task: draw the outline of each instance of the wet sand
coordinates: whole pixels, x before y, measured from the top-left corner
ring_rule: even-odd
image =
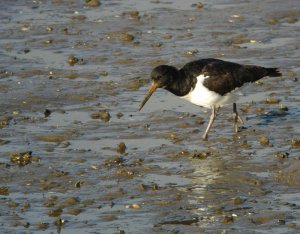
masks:
[[[13,1],[3,0],[0,5],[0,93],[0,219],[2,233],[231,233],[300,233],[300,202],[299,198],[300,174],[300,128],[299,47],[300,5],[298,0],[276,1],[202,1],[203,5],[193,1],[107,1],[84,3],[87,1]],[[238,109],[246,121],[240,133],[234,133],[230,106],[221,109],[207,143],[201,139],[210,111],[185,102],[162,90],[156,92],[141,113],[138,108],[148,88],[151,69],[158,64],[171,64],[179,67],[189,61],[205,57],[214,57],[236,62],[280,68],[283,77],[266,78],[248,87]]]

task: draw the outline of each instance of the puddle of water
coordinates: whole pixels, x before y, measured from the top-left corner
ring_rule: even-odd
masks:
[[[172,175],[167,175],[151,174],[147,174],[145,177],[145,181],[149,183],[153,183],[157,184],[162,187],[171,186],[183,186],[191,184],[191,180],[189,179],[183,178],[182,176]]]
[[[123,138],[118,139],[114,138],[110,139],[105,138],[107,139],[102,139],[93,141],[85,140],[71,140],[70,142],[71,144],[69,148],[72,148],[77,150],[80,149],[91,150],[97,152],[105,152],[107,148],[109,152],[114,151],[116,151],[115,150],[117,146],[120,142],[125,142],[127,148],[131,151],[137,151],[141,152],[150,150],[150,149],[170,144],[171,143],[167,140],[163,139],[151,139],[147,138],[143,139],[121,139]]]
[[[48,121],[43,124],[45,126],[51,126],[60,127],[64,126],[69,125],[75,122],[79,122],[83,124],[85,124],[91,121],[96,121],[91,119],[90,114],[89,112],[77,111],[68,111],[65,113],[60,113],[54,112],[48,117]]]
[[[84,6],[84,1],[36,1],[26,4],[22,1],[3,1],[0,5],[2,12],[0,42],[1,47],[0,92],[4,94],[0,100],[0,138],[11,142],[0,146],[0,161],[11,165],[0,164],[1,192],[8,188],[8,195],[1,195],[0,209],[6,213],[0,216],[1,228],[4,233],[19,232],[58,232],[54,223],[57,217],[49,217],[48,212],[59,207],[56,203],[50,204],[48,198],[53,195],[59,201],[70,196],[78,198],[78,204],[63,208],[61,218],[66,220],[60,233],[89,232],[99,232],[116,233],[119,229],[128,233],[193,233],[230,232],[234,230],[263,233],[293,233],[298,230],[287,225],[292,222],[298,224],[299,187],[275,180],[276,174],[298,157],[299,149],[291,149],[291,138],[299,138],[299,84],[292,79],[299,76],[298,60],[299,52],[298,34],[294,27],[299,26],[299,4],[292,0],[282,1],[203,1],[204,9],[198,9],[192,0],[182,1],[147,1],[119,0],[103,1],[100,7],[93,8]],[[208,142],[203,142],[197,129],[203,130],[205,124],[199,127],[198,120],[202,118],[207,122],[209,111],[186,102],[163,90],[157,91],[142,111],[138,113],[138,108],[148,88],[144,79],[149,77],[152,68],[159,64],[171,64],[179,67],[189,61],[205,57],[215,57],[242,63],[281,67],[284,77],[275,79],[265,78],[262,86],[250,85],[240,103],[251,103],[247,114],[247,128],[233,134],[227,111],[230,107],[220,113]],[[9,156],[10,152],[32,150],[34,155],[40,158],[39,162],[20,167],[10,162]],[[102,160],[117,154],[116,147],[121,141],[127,145],[124,165],[114,164],[109,166]],[[45,142],[37,139],[41,135],[61,134],[66,133],[70,145],[61,149],[58,142]],[[260,101],[272,95],[290,109],[285,116],[275,115],[279,105],[271,105]],[[90,113],[98,109],[107,109],[112,116],[108,123],[91,119]],[[232,38],[254,39],[262,43],[231,44]],[[68,65],[68,58],[72,54],[83,60],[83,64]],[[47,108],[54,110],[46,122],[29,118],[43,118],[43,111]],[[249,213],[266,215],[261,224],[253,222]],[[202,159],[192,157],[194,150],[212,153]],[[269,136],[272,147],[260,145],[259,138]],[[290,152],[289,158],[279,159],[273,156],[279,151]],[[38,222],[49,222],[49,226],[45,231],[35,227]],[[297,17],[297,23],[286,25],[286,17]],[[83,209],[79,215],[73,215],[68,212],[70,208]],[[283,212],[286,225],[279,225],[277,220]],[[277,24],[271,25],[264,21],[268,18],[277,18]],[[165,135],[173,133],[180,138],[178,142],[174,139],[168,139]],[[136,209],[125,207],[134,203],[141,205]],[[9,126],[5,126],[5,117],[12,117]],[[188,56],[187,49],[200,51]],[[22,205],[27,202],[31,205],[26,211]],[[235,213],[237,218],[223,220]],[[63,78],[73,74],[86,74],[68,78]],[[260,114],[259,109],[267,111],[267,115]],[[12,114],[16,110],[22,114],[16,116]],[[100,75],[101,71],[106,71],[108,76]],[[124,115],[120,118],[116,117],[119,112]],[[184,151],[188,151],[188,155],[180,155]],[[55,112],[61,108],[65,113]],[[294,202],[297,207],[286,204]],[[53,76],[49,77],[49,71],[53,71]],[[26,221],[31,224],[25,229]],[[139,13],[129,12],[136,9]]]

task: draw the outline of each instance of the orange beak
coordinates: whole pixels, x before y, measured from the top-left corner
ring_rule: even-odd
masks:
[[[151,96],[155,91],[158,87],[158,84],[153,82],[148,91],[148,92],[145,97],[142,103],[141,104],[140,109],[139,107],[139,111],[141,110],[146,103],[150,98]]]

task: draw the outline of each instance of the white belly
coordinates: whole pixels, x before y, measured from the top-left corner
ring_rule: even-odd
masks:
[[[185,96],[181,97],[182,98],[189,101],[190,102],[199,106],[208,107],[206,108],[211,108],[212,106],[219,107],[226,105],[231,104],[237,101],[239,97],[237,90],[233,90],[233,91],[223,96],[222,96],[217,93],[206,88],[203,84],[204,80],[208,78],[210,78],[203,75],[201,75],[197,77],[197,83],[195,87],[190,93]]]

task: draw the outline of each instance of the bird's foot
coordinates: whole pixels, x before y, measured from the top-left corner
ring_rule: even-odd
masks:
[[[202,137],[203,140],[206,141],[208,140],[208,134],[206,133],[204,133]]]
[[[238,129],[239,130],[237,122],[235,122],[233,126],[235,133],[238,133]]]
[[[239,123],[244,124],[244,121],[243,120],[237,112],[234,112],[233,115],[234,123],[233,127],[235,132],[237,133],[239,129],[238,126],[238,124],[236,123],[241,122]]]

